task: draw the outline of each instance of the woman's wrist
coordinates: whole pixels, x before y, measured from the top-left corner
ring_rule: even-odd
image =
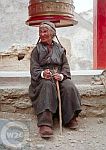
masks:
[[[41,72],[41,77],[44,78],[44,71]]]
[[[61,82],[64,78],[64,75],[62,74],[60,74],[61,80],[60,80]]]

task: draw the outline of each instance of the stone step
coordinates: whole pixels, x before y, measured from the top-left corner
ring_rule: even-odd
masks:
[[[28,95],[28,87],[17,86],[13,86],[9,85],[11,86],[0,86],[0,111],[3,112],[23,113],[34,114],[34,110],[33,110],[31,102]],[[87,85],[78,84],[80,85],[76,85],[79,91],[82,101],[82,116],[99,116],[101,117],[106,116],[106,90],[103,85],[92,85],[94,86],[89,85],[85,84]]]
[[[31,102],[28,95],[28,89],[30,82],[30,76],[29,72],[0,72],[0,111],[2,112],[25,113],[34,114],[34,110],[33,110]],[[106,90],[104,86],[105,85],[92,85],[89,83],[92,75],[100,74],[101,72],[102,71],[91,72],[87,73],[82,71],[82,72],[80,71],[79,75],[78,72],[72,72],[72,78],[74,78],[75,85],[76,85],[78,89],[82,99],[82,116],[106,116]]]

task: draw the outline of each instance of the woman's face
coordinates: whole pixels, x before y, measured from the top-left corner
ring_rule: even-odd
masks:
[[[46,27],[40,27],[39,31],[39,35],[41,40],[41,42],[51,44],[53,37],[53,32],[49,29]]]

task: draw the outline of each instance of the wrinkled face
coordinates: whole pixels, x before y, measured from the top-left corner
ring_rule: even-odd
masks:
[[[48,43],[48,44],[52,42],[53,36],[53,32],[49,29],[46,27],[40,27],[39,32],[39,37],[40,35],[41,42]]]

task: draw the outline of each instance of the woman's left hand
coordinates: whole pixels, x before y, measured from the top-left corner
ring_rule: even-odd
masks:
[[[56,73],[53,75],[55,80],[61,81],[62,79],[60,74],[58,73]]]

